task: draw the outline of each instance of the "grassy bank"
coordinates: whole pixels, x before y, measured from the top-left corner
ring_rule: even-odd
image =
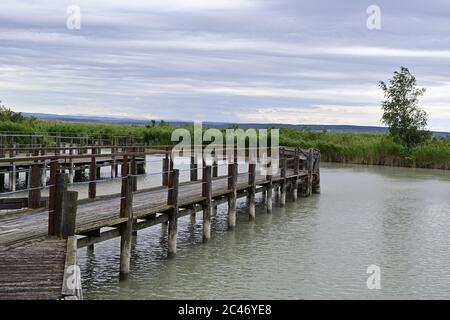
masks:
[[[399,166],[444,169],[450,169],[450,140],[431,140],[425,143],[409,149],[397,143],[389,135],[357,133],[313,132],[306,130],[280,129],[280,145],[308,148],[313,147],[320,148],[323,161],[364,164]],[[133,125],[123,125],[50,121],[31,119],[20,122],[1,121],[0,126],[0,131],[27,132],[45,133],[49,134],[56,133],[68,136],[78,136],[85,135],[100,136],[107,138],[113,135],[132,135],[143,139],[148,144],[171,144],[171,134],[175,127],[166,124],[153,126]]]

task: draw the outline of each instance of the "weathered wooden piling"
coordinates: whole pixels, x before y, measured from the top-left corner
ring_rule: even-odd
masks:
[[[120,231],[121,238],[120,251],[120,273],[121,277],[128,275],[130,271],[131,251],[132,234],[133,224],[133,209],[132,211],[133,193],[132,189],[133,187],[133,177],[128,175],[122,178],[121,206],[120,211],[120,217],[128,219],[120,225]]]
[[[165,155],[163,159],[162,168],[162,185],[164,186],[168,186],[169,174],[169,165],[170,167],[169,160],[169,149],[170,148],[166,147]]]
[[[52,235],[62,239],[63,233],[63,224],[64,206],[67,189],[68,175],[64,173],[56,173],[56,186],[54,202],[54,212],[53,229],[54,231]]]
[[[179,169],[175,169],[171,171],[169,178],[168,204],[172,206],[172,208],[168,214],[168,257],[172,257],[176,255],[177,247],[177,235],[178,213],[179,208],[178,205],[178,199],[179,177]]]
[[[238,163],[229,163],[228,166],[228,188],[230,192],[228,196],[228,215],[227,219],[228,223],[228,229],[234,229],[236,224],[236,212],[237,190],[237,175],[238,167],[237,169]]]
[[[294,173],[294,177],[292,182],[293,186],[292,192],[293,200],[296,201],[298,197],[298,186],[299,182],[298,179],[299,169],[300,163],[299,152],[298,148],[295,149],[294,160],[294,169],[293,167]]]
[[[5,175],[4,173],[0,173],[0,192],[4,192],[5,188]]]
[[[280,188],[281,193],[280,198],[280,204],[281,206],[285,206],[286,202],[286,173],[287,169],[286,164],[286,160],[287,159],[283,158],[281,160],[280,158],[281,170],[281,178],[282,178],[280,182],[281,185]]]
[[[268,174],[270,175],[267,175],[267,181],[268,181],[266,189],[266,204],[267,212],[270,213],[272,212],[273,206],[273,198],[272,200],[273,194],[272,196],[273,190],[273,178],[272,174]]]
[[[249,189],[248,187],[247,192],[249,211],[249,220],[255,220],[256,216],[255,204],[256,182],[256,164],[254,163],[249,163],[248,168],[248,181]]]
[[[92,148],[92,152],[91,161],[89,169],[89,183],[88,198],[91,199],[95,199],[96,197],[96,186],[97,174],[97,167],[95,153],[96,155],[96,148]]]
[[[39,164],[35,163],[32,167],[31,169],[30,186],[29,196],[28,207],[32,209],[36,209],[36,208],[40,207],[41,197],[41,191],[39,188],[41,185],[40,180],[41,174]]]
[[[62,237],[65,239],[72,236],[75,236],[76,220],[76,216],[78,196],[78,192],[74,191],[67,191],[65,197],[63,220]]]
[[[198,179],[198,169],[197,160],[196,156],[191,156],[190,163],[190,181],[197,181]]]
[[[211,225],[212,203],[212,179],[211,175],[212,173],[211,166],[204,166],[203,168],[202,183],[203,181],[202,188],[202,196],[206,199],[204,199],[202,204],[203,216],[203,242],[207,242],[211,236]]]
[[[320,193],[320,152],[317,156],[315,166],[316,169],[313,171],[315,171],[315,175],[313,180],[312,191],[313,193],[318,194]]]
[[[309,196],[312,194],[313,172],[314,159],[313,158],[314,153],[314,149],[310,148],[309,150],[308,148],[307,170],[308,171],[307,182],[306,187],[307,185],[306,191],[307,189],[307,196]]]
[[[134,177],[133,182],[133,192],[137,191],[137,176],[136,178],[137,172],[137,167],[136,156],[133,154],[131,158],[131,175]],[[135,152],[135,149],[132,149],[133,153]]]
[[[48,215],[48,234],[50,235],[54,235],[55,233],[55,226],[54,222],[55,218],[55,210],[56,188],[56,176],[59,169],[59,164],[57,160],[58,159],[51,159],[50,164],[50,177],[49,181],[50,185],[49,190]]]

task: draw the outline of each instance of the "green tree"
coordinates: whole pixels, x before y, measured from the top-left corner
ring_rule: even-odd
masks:
[[[0,105],[0,121],[18,122],[22,122],[26,119],[25,118],[20,112],[18,113],[13,111],[6,107],[2,105]],[[1,104],[1,100],[0,102]]]
[[[382,81],[378,84],[383,91],[385,100],[382,103],[383,115],[381,121],[389,127],[389,131],[392,136],[408,147],[412,146],[430,139],[431,133],[425,130],[427,123],[427,113],[418,107],[418,98],[424,94],[426,90],[425,88],[417,88],[415,77],[409,72],[408,68],[402,66],[399,71],[395,71],[393,78],[389,80],[387,84]]]

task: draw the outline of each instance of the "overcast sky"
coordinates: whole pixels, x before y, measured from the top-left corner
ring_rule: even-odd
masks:
[[[345,0],[339,1],[258,0],[152,0],[148,1],[96,0],[1,0],[0,8],[0,101],[18,111],[71,114],[107,115],[154,119],[247,122],[275,122],[284,123],[380,125],[382,95],[377,85],[378,81],[387,79],[403,64],[416,76],[419,85],[428,89],[420,105],[429,113],[429,129],[450,131],[450,1],[385,1]],[[71,30],[66,27],[68,5],[78,5],[81,10],[81,30]],[[381,8],[381,30],[367,29],[367,7],[374,4]]]

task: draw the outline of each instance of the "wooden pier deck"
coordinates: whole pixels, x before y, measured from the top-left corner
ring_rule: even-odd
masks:
[[[41,209],[32,211],[27,210],[21,213],[4,214],[0,216],[0,246],[13,246],[28,241],[46,236],[48,223],[48,209]],[[120,193],[99,198],[93,201],[80,201],[77,210],[76,234],[81,235],[106,227],[115,227],[128,219],[120,217],[120,204],[121,198]],[[153,189],[141,190],[133,195],[133,217],[140,219],[144,219],[157,213],[164,213],[173,207],[167,204],[168,187],[158,187]],[[202,193],[202,181],[179,184],[179,206],[184,207],[201,202],[203,198]],[[212,184],[212,196],[216,199],[228,195],[230,191],[227,187],[227,177],[221,177],[214,180]],[[237,192],[245,191],[249,188],[247,172],[238,175]],[[263,186],[267,183],[266,176],[258,176],[255,184]],[[303,171],[299,173],[299,178],[307,177],[307,172]],[[277,183],[281,179],[280,175],[273,178],[273,183]],[[288,178],[293,175],[293,171],[289,169]]]
[[[0,286],[0,299],[41,299],[81,298],[81,287],[67,288],[67,278],[71,277],[68,268],[76,265],[76,249],[87,246],[92,250],[95,243],[120,237],[120,275],[125,276],[130,272],[131,236],[141,229],[164,223],[168,229],[168,257],[175,256],[177,247],[177,218],[190,214],[203,213],[203,239],[205,243],[211,238],[211,216],[213,208],[222,203],[228,203],[228,228],[233,229],[236,223],[236,198],[248,197],[249,219],[255,220],[255,194],[259,192],[264,194],[267,212],[271,213],[273,189],[280,190],[280,206],[285,205],[287,193],[295,201],[299,195],[307,196],[315,192],[320,192],[320,153],[314,149],[305,150],[283,148],[277,173],[270,175],[257,172],[255,163],[249,161],[247,171],[239,173],[237,160],[224,164],[228,167],[226,175],[219,176],[217,160],[211,165],[202,164],[201,168],[191,159],[190,170],[190,181],[179,183],[179,169],[175,169],[170,153],[166,152],[162,164],[162,186],[138,190],[136,162],[137,153],[121,153],[122,168],[120,182],[122,192],[103,196],[96,196],[95,189],[97,166],[96,158],[91,160],[88,186],[91,198],[78,200],[78,193],[70,190],[69,176],[58,163],[51,167],[49,197],[45,207],[30,208],[0,213]],[[43,203],[32,199],[41,197],[34,189],[30,189],[28,203]],[[40,161],[42,157],[34,157],[29,161]],[[202,177],[198,178],[198,169],[202,170]],[[31,274],[26,273],[30,266]]]

